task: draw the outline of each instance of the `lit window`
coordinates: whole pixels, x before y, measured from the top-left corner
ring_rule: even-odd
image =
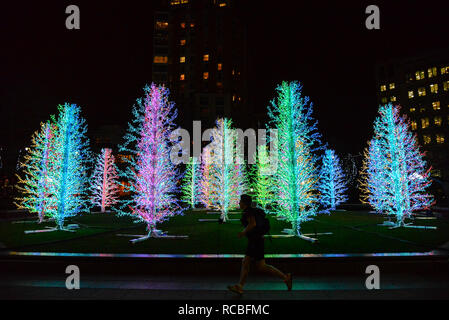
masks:
[[[180,59],[180,63],[185,63],[185,56],[181,56]]]
[[[391,90],[395,88],[395,83],[390,83],[389,86],[390,91]]]
[[[191,28],[194,28],[195,24],[194,22],[191,22],[190,25]]]
[[[410,99],[414,98],[414,94],[413,90],[409,91],[408,90],[408,95],[409,99]]]
[[[381,102],[385,104],[386,102],[387,104],[387,97],[382,97],[381,100]]]
[[[180,79],[181,81],[185,80],[185,74],[180,74]]]
[[[421,114],[422,113],[426,111],[426,108],[425,107],[421,107],[420,110]]]
[[[381,85],[380,89],[382,93],[383,92],[386,91],[386,85]]]
[[[449,66],[445,66],[447,67],[442,67],[441,70],[440,69],[442,75],[445,74],[449,73]]]
[[[436,141],[439,145],[440,144],[444,143],[444,134],[436,134]]]
[[[182,4],[186,4],[190,1],[186,0],[171,0],[170,4],[173,6],[176,5]]]
[[[168,22],[158,21],[156,21],[156,29],[161,30],[167,29],[168,27]]]
[[[426,96],[426,92],[425,88],[421,87],[422,88],[418,88],[418,96]]]
[[[430,88],[431,93],[437,94],[438,92],[438,84],[432,84],[431,83]]]
[[[417,122],[416,121],[412,121],[411,124],[411,129],[414,130],[412,131],[417,130]]]
[[[166,56],[155,56],[153,61],[155,62],[153,63],[167,63],[168,61],[168,57]]]
[[[220,2],[219,5],[219,7],[225,7],[226,6],[226,2]]]
[[[432,168],[431,173],[432,176],[441,178],[442,176],[441,170],[437,169],[433,169]]]
[[[443,81],[443,89],[444,91],[448,91],[449,89],[449,81],[445,81],[444,83]]]
[[[428,127],[429,127],[429,119],[427,118],[422,118],[421,121],[421,125],[422,129],[424,129]]]
[[[235,70],[233,68],[232,73],[233,76],[235,74]]]
[[[440,101],[434,101],[436,102],[432,102],[432,104],[433,110],[438,111],[436,110],[440,110]]]
[[[180,23],[181,28],[183,28],[183,30],[186,26],[186,24],[187,23],[184,22]]]
[[[186,40],[185,39],[181,39],[180,41],[180,45],[183,46],[186,44]]]
[[[232,101],[235,101],[236,100],[236,96],[235,93],[232,97]]]
[[[391,102],[395,102],[396,101],[396,97],[395,96],[391,96],[390,99]]]
[[[423,135],[423,140],[424,144],[430,144],[431,142],[431,136],[429,135]]]
[[[415,112],[416,110],[416,108],[415,107],[411,107],[409,110],[411,111],[409,112]]]
[[[428,68],[428,77],[431,78],[437,76],[437,68],[435,67],[431,67],[433,68]]]
[[[425,72],[423,71],[417,71],[416,70],[415,75],[416,80],[421,80],[425,78]]]
[[[441,126],[442,122],[442,118],[439,116],[435,117],[434,118],[434,124],[437,126]]]
[[[222,63],[218,63],[217,66],[217,70],[220,71],[222,70]]]
[[[207,72],[203,72],[203,79],[206,80],[209,78],[209,73]]]
[[[204,54],[203,57],[203,61],[209,61],[209,54]]]

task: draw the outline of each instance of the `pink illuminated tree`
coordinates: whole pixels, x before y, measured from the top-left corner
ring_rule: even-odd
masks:
[[[103,148],[97,158],[95,169],[92,176],[91,187],[92,194],[91,199],[93,205],[97,205],[101,207],[101,213],[105,212],[105,208],[115,204],[117,202],[118,194],[118,186],[117,177],[118,179],[117,169],[115,163],[115,159],[112,153],[112,150],[108,148]]]
[[[177,196],[178,188],[177,183],[180,178],[179,168],[170,159],[170,150],[177,142],[170,141],[170,135],[174,128],[174,120],[177,114],[174,104],[168,100],[169,91],[166,87],[153,84],[144,88],[145,96],[137,101],[137,105],[133,109],[134,120],[129,124],[124,144],[119,146],[119,152],[130,154],[130,158],[125,158],[125,170],[119,170],[120,176],[129,183],[123,184],[124,191],[132,194],[130,198],[120,201],[120,206],[116,210],[119,215],[128,215],[136,218],[137,222],[141,221],[147,224],[148,237],[157,236],[156,224],[163,221],[176,214],[183,213]]]

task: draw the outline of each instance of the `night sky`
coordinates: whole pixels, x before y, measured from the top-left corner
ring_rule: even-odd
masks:
[[[407,56],[447,47],[449,25],[447,21],[448,3],[431,1],[396,1],[375,1],[281,1],[246,1],[248,31],[250,100],[255,108],[264,110],[275,94],[275,86],[283,80],[300,80],[304,87],[304,92],[314,103],[316,117],[325,141],[340,154],[348,152],[357,153],[361,151],[372,134],[372,123],[376,115],[375,63],[387,58]],[[19,149],[29,144],[30,136],[49,115],[56,112],[57,105],[67,101],[81,105],[90,130],[104,124],[125,124],[131,117],[131,107],[136,99],[142,95],[142,87],[151,80],[153,12],[159,1],[59,1],[9,1],[3,4],[0,17],[1,63],[0,71],[1,145],[7,148],[9,158]],[[71,4],[79,5],[81,13],[81,30],[67,30],[65,26],[65,7]],[[380,6],[381,30],[366,30],[365,25],[365,9],[370,3]]]

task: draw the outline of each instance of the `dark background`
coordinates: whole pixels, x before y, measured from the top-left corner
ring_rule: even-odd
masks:
[[[361,153],[372,133],[372,124],[377,112],[375,73],[375,64],[383,59],[413,55],[447,46],[449,26],[447,16],[449,6],[446,2],[426,1],[397,1],[245,1],[245,6],[248,28],[250,102],[255,109],[265,109],[275,94],[274,87],[283,80],[300,80],[315,106],[315,114],[324,140],[339,153]],[[151,80],[153,15],[159,1],[23,1],[2,3],[0,25],[1,46],[0,90],[1,124],[0,145],[3,149],[3,155],[14,165],[18,149],[28,145],[32,133],[39,128],[39,123],[56,112],[57,105],[66,102],[79,103],[90,129],[106,124],[126,125],[131,116],[131,107],[136,99],[142,95],[142,87]],[[372,3],[380,7],[381,30],[366,30],[365,25],[365,8]],[[66,30],[65,25],[65,7],[71,4],[79,5],[81,30]],[[4,171],[9,161],[3,161]]]

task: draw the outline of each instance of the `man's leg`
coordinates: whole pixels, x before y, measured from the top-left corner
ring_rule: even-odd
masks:
[[[245,256],[242,261],[240,277],[239,285],[242,289],[245,284],[249,271],[251,259],[250,257],[245,255]]]
[[[271,265],[266,264],[264,259],[262,259],[257,261],[256,260],[256,265],[257,269],[261,271],[278,277],[284,280],[284,282],[287,278],[287,275],[282,272],[273,266]]]

